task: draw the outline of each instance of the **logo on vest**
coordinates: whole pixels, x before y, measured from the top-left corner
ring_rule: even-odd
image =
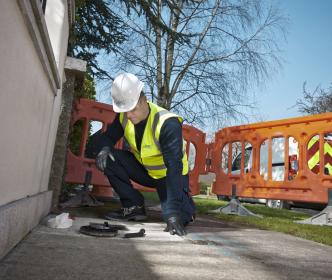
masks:
[[[153,147],[150,145],[143,145],[143,148],[146,149],[151,149]]]

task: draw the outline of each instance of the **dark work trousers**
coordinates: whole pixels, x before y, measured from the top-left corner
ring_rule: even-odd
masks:
[[[177,205],[171,205],[173,200],[171,196],[174,192],[167,190],[166,183],[166,178],[156,179],[149,176],[147,171],[137,160],[131,152],[123,150],[114,149],[113,153],[115,160],[113,162],[109,157],[107,161],[107,166],[104,172],[115,191],[119,195],[122,206],[123,207],[127,208],[135,205],[140,206],[144,205],[144,197],[138,190],[134,189],[130,179],[135,182],[144,186],[154,188],[156,189],[161,203],[163,217],[166,221],[169,216],[176,214],[181,216],[182,220],[185,224],[190,221],[195,212],[195,206],[189,194],[189,180],[188,175],[182,176],[182,186],[175,186],[183,188],[181,198],[175,200]],[[178,209],[177,213],[174,213],[174,209]],[[170,200],[167,200],[167,196],[169,196]]]

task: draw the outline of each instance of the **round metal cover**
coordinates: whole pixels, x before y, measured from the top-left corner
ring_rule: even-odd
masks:
[[[82,226],[79,231],[81,233],[87,235],[98,237],[114,237],[118,234],[118,230],[113,228],[108,228],[104,226],[94,226],[88,225],[90,226]]]

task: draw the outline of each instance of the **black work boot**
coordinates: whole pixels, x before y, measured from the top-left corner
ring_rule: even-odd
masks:
[[[116,211],[111,212],[105,215],[105,219],[109,220],[136,221],[142,221],[147,219],[147,218],[144,206],[134,206],[126,208],[122,208]]]

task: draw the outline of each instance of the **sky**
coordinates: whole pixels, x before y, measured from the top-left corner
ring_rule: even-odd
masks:
[[[256,109],[249,113],[246,123],[251,123],[296,117],[302,115],[295,106],[297,100],[303,96],[303,83],[307,82],[307,88],[311,93],[318,85],[325,89],[331,86],[332,80],[332,0],[270,0],[275,1],[282,10],[283,14],[289,18],[287,41],[281,44],[281,57],[284,62],[282,68],[261,86],[250,90],[250,95],[255,95]],[[102,93],[98,95],[98,100],[106,103],[110,102],[108,95],[102,94],[105,90],[104,86],[99,86],[96,91]],[[233,121],[231,125],[245,124],[243,120]],[[108,93],[110,85],[106,85]]]
[[[303,82],[307,81],[307,90],[312,91],[319,85],[323,88],[328,88],[332,82],[332,0],[280,0],[279,2],[284,14],[288,16],[290,21],[287,38],[287,42],[282,45],[283,52],[282,57],[285,61],[282,69],[267,82],[264,88],[260,88],[253,90],[256,96],[257,105],[260,116],[260,120],[267,120],[265,121],[302,116],[295,108],[291,108],[302,95]]]

